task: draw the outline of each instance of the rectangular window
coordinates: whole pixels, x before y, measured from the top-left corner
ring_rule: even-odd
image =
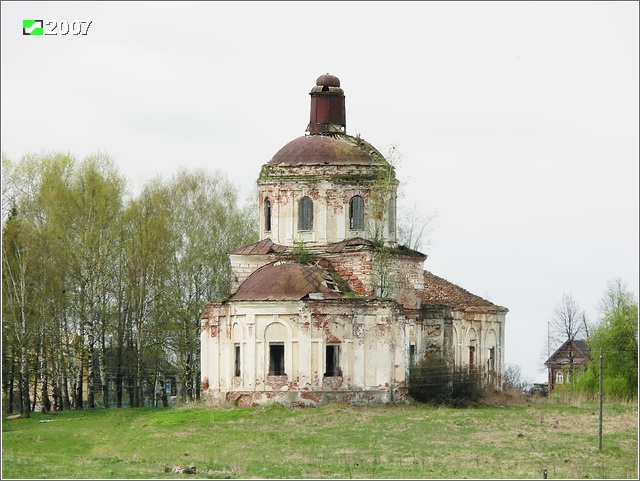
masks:
[[[340,376],[339,359],[339,345],[326,345],[326,367],[324,375],[326,377]]]
[[[413,367],[415,364],[415,352],[416,348],[415,344],[411,344],[409,347],[409,367]]]
[[[265,231],[270,232],[271,230],[271,222],[272,212],[271,203],[269,199],[266,199],[264,204],[265,210]]]
[[[469,349],[469,368],[472,369],[475,367],[475,348],[474,346],[470,346]]]
[[[269,343],[269,375],[275,376],[279,376],[286,375],[285,370],[285,366],[284,359],[285,361],[284,350],[284,343]]]
[[[240,376],[241,374],[241,355],[240,344],[235,344],[234,347],[235,356],[234,369],[234,375],[236,376]]]
[[[395,199],[390,197],[388,205],[388,226],[389,234],[393,236],[395,234],[396,224],[396,212]]]
[[[310,197],[305,196],[300,200],[298,208],[299,208],[298,217],[298,230],[313,230],[313,217],[314,211],[313,202]]]
[[[351,198],[349,206],[350,228],[352,230],[364,230],[364,201],[362,197],[357,195]]]
[[[488,357],[487,364],[488,372],[494,372],[495,368],[495,348],[493,347],[488,349]]]

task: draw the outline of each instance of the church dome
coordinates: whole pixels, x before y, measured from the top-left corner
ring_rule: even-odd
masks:
[[[313,245],[323,245],[356,237],[374,237],[379,242],[396,243],[396,195],[398,183],[394,168],[377,149],[358,135],[354,136],[346,134],[345,99],[338,77],[328,74],[319,76],[311,93],[310,121],[307,128],[308,134],[295,138],[284,145],[262,166],[258,180],[258,202],[261,239],[269,238],[275,243],[286,246],[293,246],[299,241]]]
[[[377,163],[383,158],[380,153],[367,142],[347,135],[310,135],[299,137],[288,143],[278,151],[268,163],[270,165],[292,166],[297,165],[323,165],[327,164],[338,165],[369,165]]]
[[[316,86],[339,87],[340,87],[340,80],[335,76],[327,73],[318,77],[316,81]]]
[[[300,300],[315,293],[327,298],[339,298],[341,294],[337,287],[337,283],[328,270],[319,266],[309,266],[294,262],[285,263],[281,262],[276,262],[264,266],[258,269],[247,278],[230,300]]]

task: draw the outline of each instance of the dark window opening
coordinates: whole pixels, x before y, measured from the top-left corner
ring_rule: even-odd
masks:
[[[269,345],[269,375],[278,376],[286,375],[285,370],[284,343],[273,343]]]
[[[413,344],[412,343],[409,347],[409,366],[412,367],[415,365],[415,356],[416,346]]]
[[[487,364],[488,372],[494,372],[495,368],[495,348],[493,347],[488,349],[488,359]]]
[[[326,377],[340,376],[341,374],[339,364],[339,345],[326,345],[326,367],[324,375]]]
[[[234,374],[236,376],[240,376],[241,374],[241,355],[240,346],[239,344],[235,344],[235,349]]]
[[[271,203],[269,199],[266,199],[264,205],[265,209],[264,213],[265,217],[265,231],[269,232],[270,230],[271,232],[271,222],[272,214]]]
[[[334,279],[329,276],[325,276],[323,284],[327,287],[332,290],[338,292],[340,292],[338,286],[335,281]]]
[[[306,196],[301,199],[299,204],[298,225],[299,230],[313,230],[313,201],[308,197]]]
[[[470,346],[469,349],[469,366],[472,370],[474,368],[475,358],[475,348],[474,346]]]
[[[355,195],[357,196],[352,197],[349,204],[350,229],[355,230],[364,230],[364,201],[362,197]]]

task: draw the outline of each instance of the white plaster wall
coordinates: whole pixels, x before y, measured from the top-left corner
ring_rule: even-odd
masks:
[[[348,238],[358,237],[371,238],[371,229],[351,230],[349,223],[349,200],[357,194],[365,200],[365,226],[372,222],[370,198],[371,194],[370,185],[363,183],[358,187],[333,183],[325,180],[318,180],[312,183],[307,181],[289,180],[285,178],[278,182],[259,183],[258,205],[260,222],[260,239],[269,238],[275,243],[290,246],[299,240],[315,244],[324,244],[338,242]],[[300,199],[305,196],[311,197],[314,204],[314,225],[312,231],[298,231],[298,206]],[[388,218],[389,214],[386,210],[382,221],[383,231],[383,241],[392,243],[396,241],[397,226],[390,230]],[[271,231],[266,230],[264,202],[268,198],[271,202],[272,208]],[[396,196],[394,188],[392,195]],[[394,220],[397,215],[393,212]]]
[[[469,309],[465,311],[459,310],[453,312],[454,320],[453,328],[456,333],[456,342],[454,355],[458,366],[469,366],[469,351],[471,332],[475,333],[475,366],[486,373],[490,347],[495,347],[495,373],[498,380],[502,379],[504,371],[504,335],[505,313],[494,310],[477,310]],[[487,335],[491,332],[495,333],[495,339]]]
[[[310,389],[315,390],[385,390],[405,381],[408,344],[404,318],[393,311],[391,302],[351,305],[343,303],[324,304],[320,300],[311,306],[303,301],[271,302],[231,302],[231,308],[213,308],[203,320],[202,341],[202,378],[207,380],[210,393],[217,399],[223,399],[225,393],[235,391],[274,391]],[[268,375],[269,341],[284,342],[286,379],[275,379]],[[338,344],[340,348],[340,365],[342,376],[323,379],[325,370],[325,348],[327,344]],[[241,376],[234,376],[235,343],[241,344]],[[208,322],[214,319],[218,322],[217,336],[212,336]],[[227,309],[228,316],[221,315],[223,309]]]

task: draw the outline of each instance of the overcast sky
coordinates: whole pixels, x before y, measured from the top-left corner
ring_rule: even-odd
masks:
[[[99,151],[110,154],[134,187],[159,174],[168,179],[181,168],[219,170],[248,197],[252,193],[260,169],[283,145],[304,133],[309,119],[310,91],[319,75],[327,72],[338,76],[346,95],[347,133],[360,135],[379,149],[395,144],[402,155],[398,169],[404,206],[415,207],[424,217],[433,215],[425,269],[509,309],[506,326],[506,363],[521,365],[528,380],[547,380],[540,363],[546,351],[547,324],[564,293],[570,294],[593,321],[599,317],[595,307],[611,279],[621,277],[638,296],[639,2],[255,2],[2,2],[1,129],[2,151],[13,161],[30,152],[67,151],[80,158]],[[26,36],[21,33],[23,19],[65,22],[92,21],[86,36]]]

